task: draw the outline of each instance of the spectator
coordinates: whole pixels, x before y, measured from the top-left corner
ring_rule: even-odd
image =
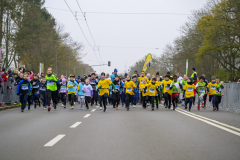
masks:
[[[240,83],[240,79],[239,79],[237,83]]]

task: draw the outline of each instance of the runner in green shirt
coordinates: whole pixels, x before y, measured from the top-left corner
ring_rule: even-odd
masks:
[[[199,81],[196,85],[196,88],[198,92],[198,110],[200,110],[200,103],[204,104],[204,96],[206,93],[206,87],[207,85],[204,81],[204,77],[201,76],[199,79]],[[204,110],[206,108],[204,105]]]
[[[45,76],[46,80],[47,92],[47,99],[48,111],[52,110],[51,109],[50,104],[51,100],[53,101],[53,105],[54,109],[56,109],[57,101],[57,85],[58,81],[56,77],[52,72],[52,68],[48,68],[47,71],[47,75]]]

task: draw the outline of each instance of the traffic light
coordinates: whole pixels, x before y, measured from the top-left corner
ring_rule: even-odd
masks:
[[[108,66],[111,66],[111,61],[108,61]]]

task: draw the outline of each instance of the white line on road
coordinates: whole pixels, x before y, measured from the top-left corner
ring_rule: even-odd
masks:
[[[97,111],[96,110],[96,109],[92,109],[91,112]]]
[[[46,144],[45,143],[44,147],[50,147],[57,143],[58,141],[62,139],[65,135],[59,135],[57,136]]]
[[[216,123],[229,128],[236,130],[240,132],[240,128],[235,127],[230,125],[225,124],[215,120],[201,116],[190,112],[188,112],[182,109],[178,108],[180,110],[186,113],[191,114],[191,115],[196,116],[203,119]]]
[[[176,111],[183,114],[196,119],[211,125],[226,131],[236,135],[240,136],[240,133],[237,132],[222,126],[216,124],[208,121],[194,116],[185,112],[183,112],[178,109]]]
[[[92,114],[87,114],[82,118],[87,118]]]
[[[71,128],[75,128],[83,122],[76,122],[76,123],[69,127]]]

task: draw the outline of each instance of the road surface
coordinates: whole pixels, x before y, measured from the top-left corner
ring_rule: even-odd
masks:
[[[49,113],[41,108],[33,109],[21,113],[20,108],[3,111],[0,112],[0,160],[41,160],[45,159],[58,160],[70,160],[74,159],[89,160],[178,160],[203,160],[207,159],[216,160],[240,160],[240,116],[233,113],[222,111],[214,112],[209,108],[198,111],[194,108],[191,113],[180,107],[175,111],[165,109],[161,104],[159,110],[151,111],[150,106],[145,110],[138,104],[136,108],[132,108],[128,111],[121,107],[117,111],[109,105],[106,113],[104,113],[95,106],[91,107],[89,111],[79,110],[79,105],[75,105],[75,110],[65,109],[58,105],[57,110],[53,110]]]

